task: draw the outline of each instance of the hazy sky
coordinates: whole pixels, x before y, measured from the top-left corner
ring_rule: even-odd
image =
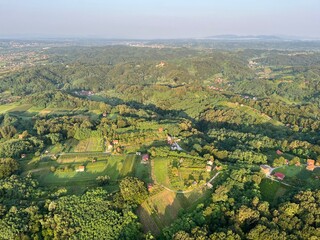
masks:
[[[320,38],[320,0],[160,0],[54,0],[0,0],[0,37],[13,36],[44,37],[92,37],[115,38],[177,38],[200,37],[224,34],[253,35],[283,35],[313,37]]]

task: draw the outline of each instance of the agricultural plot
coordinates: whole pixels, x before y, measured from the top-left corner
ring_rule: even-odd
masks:
[[[90,138],[83,140],[79,141],[74,147],[75,148],[69,148],[71,149],[75,152],[100,152],[104,151],[104,142],[103,138],[95,137],[90,137]]]
[[[177,190],[184,190],[196,187],[200,184],[203,184],[207,181],[212,177],[212,172],[207,172],[205,168],[206,164],[203,159],[195,158],[187,158],[185,157],[182,159],[175,157],[168,157],[166,158],[157,158],[153,159],[154,164],[153,170],[153,174],[156,182],[170,188]]]

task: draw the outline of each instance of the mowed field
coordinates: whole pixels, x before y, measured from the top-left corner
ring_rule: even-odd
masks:
[[[273,181],[267,178],[266,178],[262,180],[260,184],[260,189],[262,197],[263,200],[268,201],[271,205],[275,205],[277,203],[278,199],[285,195],[286,193],[290,188],[290,187],[284,185],[279,182]]]
[[[153,172],[155,179],[158,184],[161,184],[167,187],[171,187],[170,182],[170,180],[168,176],[168,163],[169,165],[168,158],[166,158],[159,157],[152,160],[153,161],[153,165],[154,167]]]

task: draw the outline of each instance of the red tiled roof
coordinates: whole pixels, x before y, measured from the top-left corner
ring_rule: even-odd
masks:
[[[273,175],[276,177],[280,179],[284,179],[285,175],[285,174],[278,172],[277,172]]]

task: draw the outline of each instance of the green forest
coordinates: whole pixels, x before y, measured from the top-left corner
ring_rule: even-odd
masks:
[[[266,239],[315,240],[320,238],[320,49],[319,42],[288,42],[276,44],[271,42],[251,42],[180,41],[158,40],[138,47],[121,44],[97,44],[92,46],[39,42],[39,46],[14,49],[4,41],[0,43],[0,127],[0,239],[42,240],[81,239],[174,239],[178,240],[233,239]],[[31,52],[35,57],[28,59],[19,58]],[[18,64],[27,61],[28,65]]]

